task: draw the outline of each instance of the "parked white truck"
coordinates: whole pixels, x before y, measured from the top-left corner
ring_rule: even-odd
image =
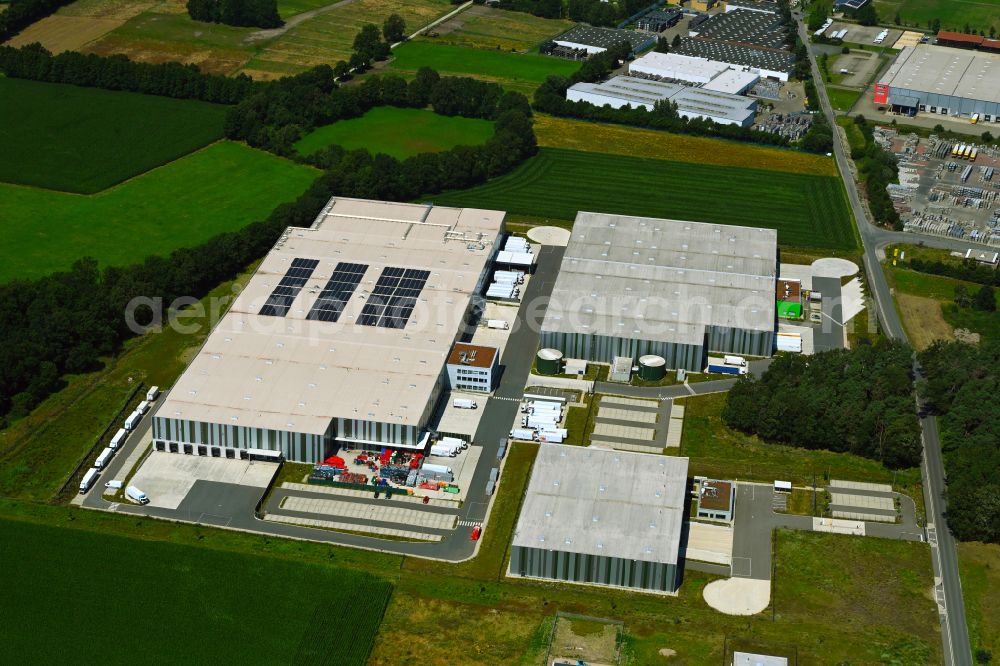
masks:
[[[84,494],[91,488],[98,477],[100,472],[95,468],[91,468],[86,473],[80,482],[79,489],[80,494]]]
[[[114,455],[114,450],[108,447],[101,452],[95,461],[94,468],[99,469],[104,469],[110,462]]]
[[[487,321],[487,327],[491,329],[502,330],[509,330],[509,323],[504,320],[491,319]]]
[[[478,407],[477,402],[471,399],[457,398],[453,400],[453,405],[455,408],[468,409],[475,409]]]
[[[126,494],[128,498],[140,504],[144,505],[149,503],[149,499],[145,493],[132,484],[126,488]]]

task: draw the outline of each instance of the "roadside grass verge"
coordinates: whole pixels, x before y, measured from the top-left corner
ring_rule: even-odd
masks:
[[[336,652],[338,665],[364,665],[393,587],[389,581],[366,573],[287,561],[276,576],[274,562],[248,554],[238,554],[161,542],[152,542],[10,521],[1,521],[6,546],[0,550],[0,564],[8,577],[23,583],[5,585],[4,607],[17,610],[18,622],[7,624],[4,647],[11,654],[31,655],[34,661],[57,663],[84,644],[94,653],[113,654],[119,661],[134,661],[155,653],[158,660],[187,661],[195,644],[200,660],[270,663],[287,660],[294,654],[296,662],[310,662]],[[247,631],[248,614],[253,608],[267,613],[268,631]],[[109,623],[118,625],[140,640],[125,640],[123,633],[106,630]],[[349,641],[329,627],[346,624],[351,626]],[[101,602],[103,612],[88,614],[82,610]],[[45,585],[31,585],[26,581],[45,581]],[[170,630],[165,632],[163,624],[168,617]]]
[[[967,621],[973,653],[980,649],[992,651],[995,656],[1000,650],[1000,545],[975,542],[958,542],[959,568]]]
[[[512,172],[477,187],[433,196],[436,204],[503,209],[516,215],[527,215],[546,219],[573,220],[580,210],[763,227],[778,229],[779,244],[832,249],[853,249],[858,245],[841,180],[830,176],[814,176],[549,148],[545,148]]]
[[[223,122],[227,107],[193,100],[185,100],[53,83],[0,78],[0,134],[5,154],[0,163],[0,181],[61,191],[90,194],[188,154],[222,137]]]
[[[725,393],[677,399],[686,407],[680,454],[690,458],[690,475],[705,475],[710,478],[750,480],[770,483],[777,479],[791,481],[793,485],[811,486],[815,478],[817,486],[826,485],[824,480],[835,479],[890,483],[899,490],[915,498],[919,506],[922,496],[920,469],[916,468],[894,472],[875,461],[851,454],[807,449],[765,442],[757,437],[747,435],[726,426],[721,416],[727,397]]]
[[[0,282],[20,278],[35,278],[69,267],[82,256],[92,256],[103,266],[122,266],[138,262],[150,255],[165,255],[175,249],[197,245],[222,232],[235,231],[252,222],[265,218],[277,205],[296,199],[311,183],[320,171],[237,143],[220,142],[98,194],[83,196],[0,183],[0,199],[3,203],[5,241],[0,252]]]
[[[539,114],[534,118],[534,129],[540,146],[685,162],[707,165],[729,166],[821,176],[838,176],[837,169],[833,158],[786,149],[712,138],[672,133],[611,124],[604,124]]]
[[[293,147],[301,154],[308,156],[327,146],[336,144],[347,150],[366,149],[372,154],[385,153],[401,160],[420,153],[445,151],[459,145],[477,145],[485,143],[493,134],[493,123],[487,120],[439,115],[430,110],[389,107],[377,107],[358,118],[344,120],[318,128],[301,138]]]
[[[920,664],[941,663],[941,646],[937,610],[932,594],[933,581],[929,547],[924,543],[806,532],[780,530],[775,532],[775,572],[772,601],[777,622],[793,624],[804,634],[797,639],[800,663],[847,663]],[[866,644],[830,642],[821,627],[833,618],[841,629],[865,632],[874,625],[880,625],[880,632],[866,640]]]
[[[835,110],[847,112],[856,104],[863,91],[852,89],[836,87],[827,84],[826,89],[831,105]]]

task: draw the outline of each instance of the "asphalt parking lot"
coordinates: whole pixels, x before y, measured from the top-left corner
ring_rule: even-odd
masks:
[[[145,492],[150,499],[149,506],[168,509],[178,509],[199,481],[249,487],[258,489],[258,495],[270,482],[279,466],[275,463],[215,458],[154,451],[147,458],[129,482]]]

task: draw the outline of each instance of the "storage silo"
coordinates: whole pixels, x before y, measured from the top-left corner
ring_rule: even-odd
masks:
[[[563,353],[557,349],[547,348],[538,350],[536,364],[537,370],[540,374],[549,375],[559,374],[562,370],[563,366]]]
[[[664,378],[666,371],[666,362],[663,357],[656,355],[644,355],[639,358],[639,367],[638,374],[641,379],[647,381],[658,381]]]

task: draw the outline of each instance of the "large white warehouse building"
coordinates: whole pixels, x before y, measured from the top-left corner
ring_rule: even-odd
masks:
[[[567,100],[588,102],[597,106],[610,105],[613,109],[628,106],[635,108],[642,107],[652,111],[657,102],[669,100],[677,105],[678,115],[685,118],[704,118],[720,124],[749,127],[753,124],[757,107],[756,100],[738,95],[672,83],[627,76],[619,76],[602,83],[576,83],[567,90]]]
[[[735,66],[725,62],[698,57],[668,53],[651,52],[629,63],[629,73],[647,78],[662,79],[697,84],[706,89],[740,95],[745,94],[759,81],[760,75],[747,67]]]
[[[372,449],[381,447],[422,448],[429,438],[425,426],[447,381],[446,360],[462,329],[473,295],[480,292],[504,230],[504,212],[334,198],[310,228],[289,228],[270,252],[153,417],[153,436],[157,449],[204,455],[233,457],[245,449],[278,450],[291,461],[315,462],[341,444]]]
[[[539,335],[541,346],[560,350],[567,357],[610,363],[616,357],[636,358],[649,354],[662,356],[670,367],[697,371],[704,370],[707,352],[770,356],[774,345],[777,232],[770,229],[584,212],[577,215]]]

